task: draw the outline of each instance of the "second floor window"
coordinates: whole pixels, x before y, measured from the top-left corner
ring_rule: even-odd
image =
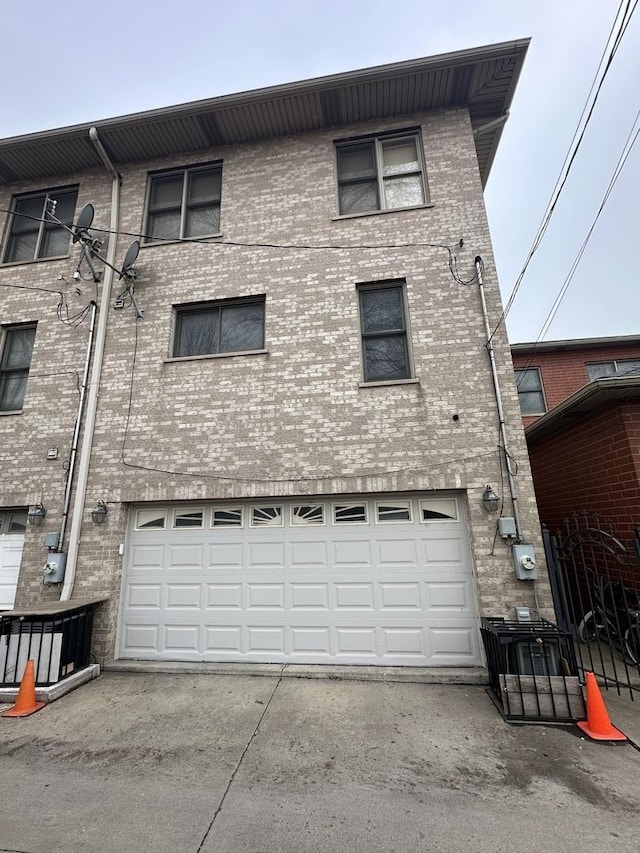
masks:
[[[146,229],[146,242],[171,240],[216,235],[220,230],[221,166],[217,165],[152,174],[150,179]]]
[[[35,325],[6,327],[4,331],[0,361],[0,411],[9,412],[22,410],[27,381],[32,355],[36,329]]]
[[[423,162],[419,134],[414,132],[406,134],[379,137],[337,144],[339,214],[344,215],[418,206],[426,202],[426,190],[423,169]]]
[[[606,362],[587,364],[586,368],[589,380],[590,381],[610,376],[620,376],[629,375],[640,376],[640,359],[628,359],[624,360],[614,360]]]
[[[521,411],[523,415],[538,415],[547,412],[539,368],[527,368],[525,369],[515,369],[515,375]]]
[[[55,207],[55,217],[70,228],[73,222],[78,192],[76,188],[55,190],[16,197],[13,202],[9,234],[3,261],[9,263],[32,261],[47,258],[64,256],[68,254],[70,232],[50,217],[49,212]]]
[[[360,286],[359,290],[364,382],[390,381],[411,378],[411,372],[408,346],[404,291],[404,285],[396,283],[375,284]]]
[[[265,298],[261,296],[242,299],[221,301],[194,305],[177,306],[173,356],[178,357],[219,354],[260,350],[264,348],[264,326]]]

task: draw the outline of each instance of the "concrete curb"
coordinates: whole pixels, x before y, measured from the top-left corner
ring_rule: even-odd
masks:
[[[36,700],[49,703],[55,701],[83,684],[98,677],[101,671],[99,664],[93,664],[63,679],[57,683],[48,687],[36,687]],[[0,704],[14,704],[18,694],[19,687],[0,688]]]

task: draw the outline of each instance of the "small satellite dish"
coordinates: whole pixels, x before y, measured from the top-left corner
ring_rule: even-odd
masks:
[[[90,227],[93,221],[95,211],[92,204],[90,202],[84,206],[79,215],[76,223],[73,229],[73,243],[77,243]]]
[[[124,259],[121,272],[119,277],[120,281],[124,277],[131,277],[135,276],[135,272],[133,270],[133,265],[138,257],[140,246],[139,241],[132,242],[127,251]]]

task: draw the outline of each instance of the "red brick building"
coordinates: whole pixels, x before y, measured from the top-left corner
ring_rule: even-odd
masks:
[[[553,531],[574,511],[593,510],[612,520],[614,534],[624,542],[633,538],[640,520],[640,337],[628,336],[512,345],[512,353],[541,520]]]

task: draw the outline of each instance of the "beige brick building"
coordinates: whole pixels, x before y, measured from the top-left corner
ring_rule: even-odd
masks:
[[[497,515],[486,511],[481,497],[487,483],[501,496],[501,515],[513,516],[477,273],[481,257],[488,317],[493,329],[502,310],[483,198],[487,177],[527,46],[516,42],[199,102],[97,123],[0,141],[2,375],[0,533],[12,547],[5,569],[5,606],[30,607],[47,600],[103,597],[93,643],[99,658],[415,665],[479,665],[483,661],[477,624],[481,615],[512,615],[516,604],[551,612],[545,572],[536,584],[515,578],[512,542],[496,534]],[[517,463],[518,539],[534,548],[541,568],[542,545],[508,344],[503,325],[493,338],[509,453]],[[44,536],[62,531],[67,567],[64,583],[43,586]],[[59,219],[75,223],[86,203],[96,209],[92,225],[76,243],[47,216],[51,197]],[[134,291],[98,255],[120,270],[127,247],[138,239]],[[42,526],[25,525],[27,508],[42,502],[48,511]],[[90,512],[102,500],[109,511],[103,524],[93,524]],[[81,396],[83,404],[77,453],[71,452]],[[86,394],[82,394],[87,348],[91,344]],[[100,277],[94,283],[83,245]],[[92,300],[98,305],[91,339]],[[70,457],[76,456],[68,489]]]

